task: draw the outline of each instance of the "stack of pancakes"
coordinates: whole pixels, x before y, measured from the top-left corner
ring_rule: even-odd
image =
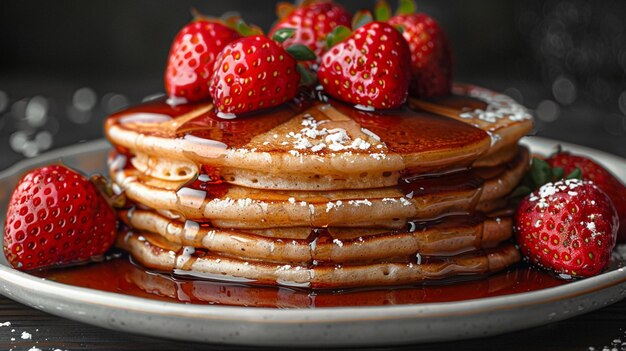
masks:
[[[433,100],[410,99],[405,109],[394,111],[367,111],[319,95],[316,99],[301,95],[293,103],[233,119],[222,119],[209,102],[174,106],[163,100],[149,102],[108,117],[105,128],[107,136],[115,148],[109,160],[110,176],[135,205],[119,214],[128,227],[117,239],[117,246],[129,252],[136,261],[149,268],[211,279],[317,288],[332,288],[407,284],[459,275],[485,274],[503,269],[521,259],[511,242],[512,220],[507,197],[521,180],[528,165],[528,151],[517,143],[532,127],[532,119],[525,109],[508,97],[475,86],[455,84],[453,95]]]

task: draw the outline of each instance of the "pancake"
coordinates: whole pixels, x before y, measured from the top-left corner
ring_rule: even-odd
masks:
[[[486,166],[500,163],[509,156],[520,137],[532,128],[532,119],[523,107],[511,101],[507,101],[509,108],[503,108],[499,101],[506,98],[501,95],[482,89],[483,94],[476,94],[469,86],[455,85],[457,91],[467,95],[456,95],[454,101],[429,102],[447,113],[455,106],[468,106],[456,110],[461,111],[477,106],[490,113],[495,109],[499,118],[493,121],[478,113],[458,112],[456,118],[431,112],[419,106],[398,111],[362,111],[337,101],[318,102],[303,98],[296,104],[286,105],[249,116],[228,120],[219,118],[209,103],[203,103],[172,107],[163,100],[132,108],[107,118],[105,132],[112,144],[127,153],[164,160],[174,160],[186,165],[192,177],[203,171],[198,165],[207,165],[234,184],[265,189],[320,190],[351,189],[381,187],[393,185],[403,173],[416,174],[438,172],[468,167],[475,163]]]
[[[488,212],[496,209],[503,203],[502,198],[506,197],[521,180],[528,165],[528,151],[521,147],[515,161],[501,167],[474,170],[472,174],[459,172],[437,177],[409,179],[394,187],[333,191],[281,191],[253,189],[225,183],[215,185],[209,184],[203,189],[197,186],[186,186],[181,182],[168,182],[149,177],[132,168],[117,168],[119,164],[111,164],[111,177],[126,193],[127,197],[150,208],[174,211],[186,218],[204,222],[210,222],[217,227],[244,228],[261,228],[310,226],[314,227],[341,226],[357,227],[380,226],[395,228],[403,227],[411,219],[432,219],[448,213],[469,213],[477,210]]]
[[[118,213],[125,226],[115,244],[148,268],[211,280],[315,288],[340,288],[413,284],[460,275],[483,275],[501,270],[520,260],[520,254],[510,242],[513,228],[508,196],[521,181],[529,165],[528,149],[518,146],[518,140],[532,129],[532,118],[525,108],[506,96],[473,85],[455,84],[452,95],[428,100],[411,98],[403,108],[390,111],[362,110],[318,93],[302,93],[290,103],[227,120],[208,102],[172,106],[163,99],[136,106],[106,118],[105,133],[115,148],[109,159],[109,173],[118,190],[125,193],[130,206]]]
[[[492,141],[491,147],[488,153],[476,162],[481,163],[484,159],[510,148],[521,138],[530,132],[533,126],[533,121],[526,108],[519,104],[513,99],[505,95],[480,87],[468,84],[461,84],[457,83],[452,86],[452,94],[436,98],[428,101],[412,97],[408,98],[408,104],[416,109],[429,112],[448,117],[470,124],[488,133]],[[467,97],[473,98],[468,101]]]
[[[270,263],[259,261],[253,261],[218,255],[207,252],[182,248],[178,251],[171,250],[167,245],[159,246],[145,239],[146,233],[128,232],[118,237],[117,246],[129,252],[133,258],[146,267],[162,271],[172,271],[177,274],[232,282],[279,285],[314,288],[347,288],[352,287],[397,285],[423,282],[427,280],[442,279],[455,275],[477,275],[497,272],[520,260],[521,256],[512,244],[504,244],[493,249],[478,251],[442,259],[418,259],[414,262],[384,262],[364,264],[296,265]]]
[[[247,231],[215,228],[190,221],[182,222],[168,219],[151,211],[136,210],[120,212],[120,216],[123,221],[136,230],[158,234],[173,244],[205,249],[212,252],[254,260],[295,264],[302,264],[314,261],[335,263],[368,262],[395,257],[406,257],[417,254],[428,256],[449,256],[485,248],[492,248],[511,237],[512,231],[512,222],[510,217],[482,218],[484,216],[456,216],[443,219],[435,223],[414,223],[407,229],[395,231],[376,230],[355,228],[288,228],[283,230],[255,231]]]

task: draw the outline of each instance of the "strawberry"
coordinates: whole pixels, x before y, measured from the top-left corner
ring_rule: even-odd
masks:
[[[389,19],[388,23],[394,26],[403,28],[403,36],[408,43],[411,55],[411,74],[410,93],[414,96],[428,98],[449,94],[453,78],[453,66],[451,48],[446,34],[434,19],[423,13],[416,13],[412,14],[399,14]]]
[[[208,82],[212,75],[215,58],[226,45],[241,37],[237,32],[220,23],[205,19],[194,21],[182,28],[174,40],[170,50],[165,75],[165,85],[166,93],[171,97],[183,98],[189,101],[201,100],[209,97]]]
[[[323,56],[318,72],[318,79],[327,93],[336,98],[358,105],[383,109],[397,108],[405,102],[408,93],[410,58],[408,45],[398,30],[386,23],[375,21],[363,25],[357,29],[344,40],[331,47]],[[348,31],[346,27],[339,26],[331,35],[331,42],[340,31]]]
[[[626,187],[612,174],[599,164],[588,158],[581,156],[575,155],[565,152],[560,152],[548,158],[547,162],[553,167],[560,167],[567,173],[574,171],[577,167],[582,173],[582,178],[592,181],[610,197],[617,210],[620,220],[621,225],[618,234],[618,242],[626,242]]]
[[[342,6],[329,2],[315,2],[301,5],[298,9],[289,4],[279,3],[277,10],[279,16],[279,20],[270,31],[270,37],[274,35],[279,29],[286,28],[292,28],[296,29],[295,35],[283,42],[283,46],[286,47],[296,44],[301,44],[306,46],[318,56],[322,55],[326,48],[326,39],[328,34],[332,32],[334,28],[340,25],[350,26],[351,16]]]
[[[238,40],[227,45],[220,53],[215,62],[214,74],[210,82],[209,90],[216,108],[222,115],[243,113],[279,105],[294,98],[297,93],[301,74],[297,65],[297,61],[292,55],[304,59],[313,59],[315,55],[302,45],[293,45],[285,50],[280,44],[262,35],[253,35]],[[276,40],[283,40],[294,34],[294,30],[280,30],[276,35]]]
[[[4,232],[4,252],[7,259],[13,267],[25,270],[64,265],[87,261],[94,257],[102,255],[110,248],[116,236],[116,214],[97,189],[95,185],[77,173],[63,166],[53,165],[34,170],[23,177],[12,194],[7,211]]]
[[[573,276],[588,277],[600,273],[608,264],[615,242],[619,224],[616,211],[608,195],[592,182],[575,179],[568,179],[545,184],[522,200],[515,216],[515,235],[520,249],[528,260],[558,273]]]

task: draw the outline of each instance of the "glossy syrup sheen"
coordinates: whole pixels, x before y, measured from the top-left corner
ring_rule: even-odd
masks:
[[[407,174],[398,179],[397,185],[404,195],[412,194],[411,196],[422,196],[447,192],[460,192],[470,190],[477,190],[481,188],[486,181],[497,177],[507,170],[512,168],[522,161],[523,154],[519,153],[512,159],[501,165],[491,167],[477,168],[462,168],[442,173],[423,174],[415,175]],[[190,188],[207,192],[207,198],[213,199],[223,196],[227,193],[230,186],[221,176],[219,167],[214,167],[207,165],[201,165],[200,174],[182,187]],[[134,156],[126,151],[117,150],[109,155],[109,161],[113,160],[119,154],[123,154],[128,160]],[[124,169],[132,170],[135,169],[131,162],[126,162],[123,166]]]
[[[521,264],[507,271],[485,277],[478,277],[437,281],[422,285],[412,286],[359,289],[348,289],[336,291],[313,290],[284,287],[268,287],[175,277],[170,274],[152,272],[131,263],[127,257],[120,257],[109,261],[71,268],[34,272],[37,276],[61,283],[105,291],[163,301],[197,304],[214,304],[240,306],[286,308],[299,308],[397,305],[459,301],[535,291],[568,283],[549,274]]]
[[[40,273],[51,279],[76,285],[95,284],[92,288],[121,292],[139,296],[154,293],[160,298],[193,303],[217,303],[235,305],[252,305],[282,307],[284,303],[275,299],[288,294],[288,307],[339,306],[352,305],[379,305],[391,303],[413,303],[457,300],[455,293],[445,298],[437,289],[445,289],[446,285],[393,288],[346,291],[335,293],[288,290],[283,287],[270,288],[255,286],[246,286],[200,280],[183,280],[168,274],[155,274],[131,264],[124,258],[98,264],[75,268],[56,275],[55,271]],[[454,150],[486,140],[490,137],[482,130],[458,121],[427,112],[405,108],[394,111],[361,111],[334,100],[331,104],[358,127],[366,128],[381,138],[391,152],[403,154],[450,149]],[[153,129],[144,133],[171,138],[190,136],[221,142],[230,148],[243,147],[256,136],[262,134],[304,112],[310,107],[324,105],[319,102],[304,100],[296,104],[289,104],[230,120],[220,118],[212,109],[177,123],[176,128],[165,134]],[[413,178],[400,185],[407,194],[412,191],[419,193],[423,187],[428,192],[443,191],[451,184],[461,188],[453,190],[479,190],[485,180],[471,172],[459,172],[430,178]],[[124,120],[141,113],[148,113],[174,119],[192,113],[199,106],[193,105],[174,107],[169,105],[163,100],[157,100],[112,116],[107,121],[107,128],[113,125],[124,127]],[[489,296],[495,290],[489,288],[489,281],[495,276],[470,282],[455,282],[453,292],[458,286],[469,284],[466,293],[457,294],[459,300]],[[214,180],[209,184],[194,180],[184,187],[211,192],[209,188],[220,187],[215,196],[229,186],[219,180],[219,169],[208,169],[203,166],[204,173]],[[324,229],[312,230],[311,239],[331,240],[332,236]],[[92,281],[94,273],[116,277],[108,285]],[[452,105],[476,105],[476,100],[468,97],[458,97]],[[505,292],[511,286],[498,284]],[[485,283],[488,287],[481,296]],[[434,290],[427,293],[424,289]],[[137,130],[142,131],[141,125]]]
[[[407,154],[441,150],[457,149],[478,143],[489,138],[485,131],[462,122],[425,111],[415,110],[405,106],[399,110],[379,111],[362,111],[338,101],[330,100],[328,104],[337,109],[353,123],[356,128],[365,128],[378,135],[391,153]],[[213,108],[185,121],[169,132],[163,130],[144,128],[137,124],[132,128],[146,135],[174,138],[190,135],[223,143],[232,148],[242,148],[254,137],[264,133],[300,114],[311,110],[314,116],[313,108],[322,106],[327,103],[317,102],[304,95],[293,102],[276,107],[238,116],[234,119],[224,119],[219,117]],[[115,125],[125,127],[125,121],[134,115],[146,113],[165,116],[175,119],[201,108],[201,104],[170,106],[165,99],[157,99],[115,114],[107,118],[105,129]],[[472,106],[485,103],[470,97],[456,96],[453,104]],[[275,145],[271,145],[277,151],[281,149]]]
[[[489,137],[485,132],[468,124],[424,111],[420,111],[405,107],[395,110],[365,111],[359,110],[340,102],[333,102],[333,106],[360,125],[378,135],[390,151],[402,154],[425,152],[442,149],[454,149],[461,148],[469,144],[474,144]],[[457,97],[469,105],[475,99],[468,97]]]

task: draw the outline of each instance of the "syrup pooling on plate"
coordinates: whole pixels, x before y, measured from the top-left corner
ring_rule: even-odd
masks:
[[[62,283],[77,286],[164,301],[197,304],[214,304],[240,306],[282,308],[299,308],[397,305],[459,301],[529,292],[548,288],[568,283],[541,271],[521,265],[508,271],[485,277],[453,279],[412,287],[377,288],[318,291],[285,287],[265,287],[243,284],[220,282],[181,276],[147,270],[130,262],[128,258],[122,257],[101,263],[65,269],[33,272],[37,276]]]
[[[337,287],[336,279],[343,277],[347,274],[361,277],[358,281],[343,282],[342,287],[384,286],[391,283],[379,282],[379,276],[385,276],[394,273],[404,284],[443,279],[456,275],[469,275],[485,274],[499,271],[519,260],[519,254],[511,244],[505,243],[496,248],[475,250],[461,255],[438,257],[425,255],[425,257],[398,257],[399,252],[382,260],[339,263],[335,262],[313,262],[309,264],[282,261],[278,262],[243,257],[223,252],[217,252],[201,249],[186,257],[181,261],[181,256],[185,254],[179,245],[177,251],[175,245],[161,245],[158,240],[151,240],[152,234],[146,235],[129,232],[118,238],[117,246],[132,253],[134,258],[143,265],[162,271],[182,270],[191,273],[207,273],[214,280],[229,280],[243,278],[254,280],[254,284],[267,285],[284,285],[306,287],[317,289],[331,289]],[[400,285],[395,279],[393,285]]]

